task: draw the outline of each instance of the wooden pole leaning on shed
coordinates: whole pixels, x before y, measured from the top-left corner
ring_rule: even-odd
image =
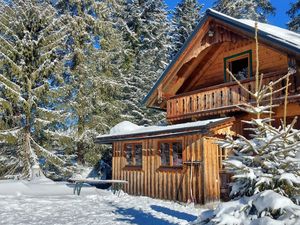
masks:
[[[191,155],[191,163],[190,167],[191,165],[190,172],[190,202],[192,203],[196,202],[195,201],[193,194],[193,152]]]
[[[176,190],[176,200],[179,200],[179,195],[180,191],[182,194],[182,188],[184,176],[185,176],[187,171],[187,167],[183,167],[185,168],[183,169],[180,177],[179,184]]]

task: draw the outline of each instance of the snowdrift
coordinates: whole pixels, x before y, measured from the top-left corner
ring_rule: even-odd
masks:
[[[257,194],[251,197],[245,197],[235,201],[231,201],[226,203],[222,203],[214,210],[209,210],[202,213],[199,217],[193,224],[196,225],[212,225],[216,224],[221,225],[286,225],[293,225],[300,224],[300,206],[294,204],[290,199],[283,196],[270,190],[268,190]]]

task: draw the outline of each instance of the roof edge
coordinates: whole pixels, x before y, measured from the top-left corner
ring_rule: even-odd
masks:
[[[102,136],[98,137],[94,140],[95,143],[102,144],[110,144],[116,141],[134,140],[143,139],[153,138],[166,137],[170,136],[187,134],[192,133],[197,133],[201,132],[202,134],[206,134],[209,130],[221,125],[230,123],[235,121],[235,117],[227,117],[229,118],[224,118],[224,120],[217,121],[208,123],[208,124],[190,127],[186,127],[170,129],[169,130],[147,131],[139,133],[118,134],[110,136],[100,137]]]
[[[221,19],[225,20],[227,24],[234,26],[243,30],[249,33],[250,34],[254,34],[255,30],[255,27],[244,23],[238,19],[229,16],[225,14],[219,12],[210,8],[208,9],[207,9],[206,13],[213,17],[217,19]],[[295,47],[294,45],[283,42],[279,40],[274,36],[269,33],[262,30],[258,27],[258,37],[267,42],[271,42],[273,44],[275,43],[286,49],[295,53],[300,54],[300,52],[299,48]],[[277,27],[280,27],[271,24],[267,24]],[[282,28],[282,29],[287,30],[287,29]]]
[[[144,105],[146,104],[152,94],[157,88],[161,82],[165,77],[178,59],[184,51],[195,36],[198,32],[202,26],[206,21],[208,17],[207,13],[208,11],[208,10],[207,8],[205,15],[203,16],[198,24],[192,33],[185,42],[179,51],[178,51],[162,74],[155,83],[148,93],[143,99],[141,104]]]

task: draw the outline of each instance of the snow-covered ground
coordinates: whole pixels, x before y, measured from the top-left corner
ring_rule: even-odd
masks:
[[[146,197],[135,197],[122,193],[118,196],[109,191],[92,188],[83,188],[80,196],[73,195],[73,190],[71,186],[68,187],[65,183],[57,183],[44,181],[35,183],[23,181],[0,181],[0,224],[10,225],[19,224],[44,224],[42,225],[51,224],[102,224],[127,224],[160,225],[187,224],[196,219],[202,210],[191,206],[185,206],[172,202],[153,199]]]

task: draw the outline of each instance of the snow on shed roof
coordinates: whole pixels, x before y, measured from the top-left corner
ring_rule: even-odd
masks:
[[[224,118],[220,118],[208,120],[199,121],[173,125],[161,126],[137,126],[137,125],[127,121],[121,122],[111,129],[110,134],[102,135],[97,137],[95,143],[111,143],[114,141],[123,140],[127,140],[130,138],[135,139],[139,136],[140,137],[141,135],[143,139],[152,137],[158,135],[169,133],[168,134],[172,133],[172,135],[191,131],[195,131],[205,133],[207,129],[233,120],[232,118],[228,117]]]
[[[176,55],[163,73],[158,79],[147,95],[146,95],[142,101],[142,104],[146,104],[147,102],[158,86],[163,80],[180,56],[188,46],[198,32],[202,27],[209,17],[221,20],[227,24],[242,30],[247,33],[253,36],[255,31],[255,21],[243,19],[236,19],[232,17],[212,9],[207,9],[206,12],[193,32]],[[296,54],[296,55],[300,55],[300,34],[295,32],[272,25],[263,23],[258,23],[258,34],[259,38],[274,45],[276,45]]]

